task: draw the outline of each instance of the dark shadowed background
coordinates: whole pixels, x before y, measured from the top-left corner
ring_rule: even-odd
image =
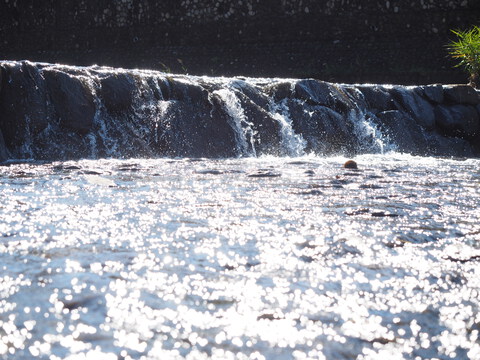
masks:
[[[0,0],[0,59],[41,61],[83,65],[95,64],[129,68],[147,68],[200,75],[237,75],[271,77],[312,77],[328,81],[412,84],[466,82],[467,77],[447,56],[445,44],[454,37],[449,29],[466,28],[480,21],[480,0],[474,0],[274,0],[118,0],[114,1],[42,0]]]

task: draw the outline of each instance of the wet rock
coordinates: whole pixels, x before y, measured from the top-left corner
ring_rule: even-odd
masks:
[[[349,169],[358,169],[358,167],[357,163],[353,160],[349,160],[344,163],[343,167]]]
[[[333,84],[312,79],[308,79],[304,80],[296,81],[294,88],[294,97],[306,101],[306,104],[326,106],[338,112],[345,113],[352,108],[347,97]]]
[[[408,89],[403,87],[397,87],[392,90],[392,94],[394,98],[407,113],[413,118],[414,118],[419,125],[428,130],[433,130],[435,126],[435,117],[434,110],[431,104],[419,95],[413,91],[408,91]]]
[[[475,107],[468,105],[462,105],[444,106],[440,105],[435,108],[436,121],[438,126],[445,135],[452,137],[456,137],[456,136],[468,139],[473,139],[480,135],[480,117]]]
[[[22,63],[2,64],[1,68],[2,78],[1,84],[2,88],[0,95],[0,125],[6,146],[15,152],[15,149],[22,147],[22,145],[32,141],[35,136],[47,127],[49,117],[47,107],[48,101],[45,89],[45,85],[39,68],[35,64],[28,62],[20,62]],[[16,156],[22,156],[22,154],[13,154]]]
[[[436,85],[428,85],[422,86],[419,88],[423,93],[427,99],[434,103],[435,103],[439,104],[444,102],[444,97],[443,86],[439,84],[434,84]]]
[[[270,114],[263,108],[259,106],[242,92],[236,93],[236,95],[239,100],[243,110],[243,113],[251,124],[252,129],[256,134],[256,138],[255,148],[258,154],[269,154],[278,155],[279,145],[281,141],[280,130],[280,126],[278,122],[270,116]]]
[[[260,108],[267,109],[269,105],[269,100],[267,96],[261,92],[255,87],[245,81],[238,80],[232,85],[237,89],[247,98],[256,105]]]
[[[431,133],[426,135],[427,139],[427,146],[426,150],[428,154],[435,156],[441,156],[456,157],[461,156],[468,157],[472,157],[475,155],[472,147],[470,143],[466,140],[461,138],[451,137],[446,137],[441,135],[437,133]]]
[[[118,114],[126,111],[130,109],[133,101],[133,95],[136,89],[135,81],[127,74],[120,73],[114,74],[101,79],[100,82],[101,87],[100,88],[99,94],[102,99],[104,104],[108,111]]]
[[[166,156],[213,157],[231,157],[239,155],[236,150],[236,146],[235,133],[229,123],[229,115],[226,111],[224,104],[220,98],[213,96],[209,100],[208,92],[201,102],[197,97],[197,103],[193,103],[186,101],[179,101],[175,102],[175,106],[170,106],[164,114],[161,122],[159,122],[156,135],[149,143],[156,153]]]
[[[274,100],[278,102],[284,99],[290,98],[292,95],[292,83],[290,82],[278,82],[264,87],[264,92],[269,96],[273,98]]]
[[[170,92],[170,97],[172,100],[176,100],[193,104],[204,104],[208,99],[209,94],[207,90],[201,85],[183,81],[179,78],[180,79],[173,78],[169,78]]]
[[[3,135],[1,129],[0,131],[0,163],[5,161],[8,159],[8,155],[4,140]]]
[[[303,139],[307,141],[306,152],[312,151],[321,154],[329,154],[339,152],[354,153],[357,143],[354,133],[353,124],[342,115],[328,107],[318,105],[310,107],[298,103],[294,101],[288,101],[287,105],[290,111],[293,129],[296,134],[302,134]]]
[[[90,90],[81,80],[81,79],[57,70],[44,71],[44,75],[52,101],[60,126],[75,131],[80,134],[85,134],[89,132],[92,126],[94,117],[96,111],[93,96]]]
[[[387,90],[382,87],[378,86],[370,85],[358,85],[357,87],[362,93],[368,106],[369,110],[375,113],[383,111],[391,110],[395,110],[395,105],[392,97]]]
[[[452,103],[457,104],[467,104],[476,105],[480,103],[480,97],[478,92],[472,87],[468,85],[447,85],[443,87],[446,100]]]
[[[274,171],[264,169],[260,169],[255,172],[247,174],[247,177],[256,178],[265,178],[280,177],[281,175],[282,174]]]
[[[411,117],[407,114],[398,110],[393,110],[391,111],[387,111],[377,114],[377,121],[383,133],[387,135],[391,142],[396,145],[398,151],[419,155],[423,155],[427,146],[427,142],[422,129],[418,123]]]

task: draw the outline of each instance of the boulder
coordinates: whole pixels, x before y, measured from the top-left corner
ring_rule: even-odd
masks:
[[[478,92],[472,87],[468,85],[447,85],[443,87],[446,100],[451,103],[456,104],[467,104],[476,105],[480,103],[480,97]]]
[[[276,82],[272,84],[269,84],[264,87],[264,91],[266,95],[270,96],[272,98],[277,102],[291,97],[293,91],[291,82],[286,81],[284,82]]]
[[[47,127],[48,123],[48,112],[47,105],[48,101],[45,90],[45,85],[39,69],[34,63],[26,62],[9,63],[5,63],[1,65],[2,80],[1,82],[2,90],[0,98],[0,125],[2,130],[5,143],[9,148],[19,147]],[[15,156],[22,156],[20,153]]]
[[[337,87],[333,84],[312,79],[298,80],[294,86],[294,97],[305,101],[309,105],[317,105],[326,106],[337,112],[345,114],[353,108],[347,96]]]
[[[81,80],[81,78],[56,70],[45,70],[44,75],[52,102],[60,126],[67,129],[72,130],[80,134],[85,134],[89,132],[92,126],[96,110],[93,96],[90,90]]]
[[[436,85],[430,85],[420,86],[419,89],[428,100],[434,103],[438,104],[443,103],[444,99],[444,97],[443,86],[439,84],[434,84]]]
[[[6,161],[8,158],[8,154],[6,146],[4,140],[3,135],[1,129],[0,132],[0,163]]]
[[[379,112],[374,120],[380,128],[383,134],[387,136],[390,142],[394,144],[397,148],[397,151],[409,153],[416,155],[425,155],[426,153],[427,143],[421,126],[409,115],[404,112],[397,110],[389,110],[391,111]]]
[[[262,92],[256,87],[252,85],[245,81],[239,79],[232,84],[236,89],[240,91],[254,103],[259,107],[264,109],[268,109],[270,99]]]
[[[422,97],[410,89],[401,86],[397,86],[392,89],[392,94],[394,98],[399,104],[398,109],[404,109],[409,115],[415,119],[420,126],[428,130],[433,130],[435,126],[435,116],[433,106],[427,101]]]
[[[100,80],[100,86],[99,94],[102,99],[105,106],[109,112],[117,114],[130,110],[133,100],[133,95],[136,89],[135,81],[127,74],[121,73],[117,73],[112,75],[105,77]]]
[[[305,151],[309,152],[311,151],[322,154],[331,154],[341,152],[345,152],[349,154],[353,154],[358,145],[354,133],[353,125],[348,118],[328,107],[318,105],[306,107],[305,105],[290,99],[287,105],[288,106],[293,129],[296,134],[300,134],[306,142],[306,147]]]
[[[187,79],[183,79],[180,77],[176,78],[169,78],[170,92],[170,100],[182,101],[191,104],[200,104],[202,105],[208,102],[209,93],[204,87],[197,83],[194,83]]]
[[[382,111],[395,110],[395,105],[392,97],[386,89],[380,86],[370,85],[358,85],[357,88],[361,91],[364,96],[369,111],[373,113],[377,113]]]
[[[443,133],[447,136],[454,137],[461,137],[467,139],[473,139],[480,135],[480,117],[475,107],[468,105],[457,105],[449,106],[439,105],[435,108],[436,122],[442,133]]]
[[[236,95],[239,100],[245,116],[251,124],[252,129],[256,136],[257,141],[255,145],[258,155],[263,154],[278,154],[278,149],[281,142],[280,132],[280,125],[266,110],[267,103],[264,108],[261,107],[243,92],[236,92]]]
[[[473,149],[470,143],[464,139],[453,137],[445,137],[440,134],[433,132],[427,135],[428,146],[427,147],[428,154],[434,156],[462,157],[471,157],[475,156]]]

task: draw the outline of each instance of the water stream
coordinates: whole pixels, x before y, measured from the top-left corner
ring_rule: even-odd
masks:
[[[480,161],[476,159],[448,159],[391,154],[357,155],[358,170],[343,169],[344,157],[273,157],[217,159],[192,158],[122,159],[8,163],[0,168],[0,359],[314,359],[480,359],[480,266],[480,226],[477,219],[480,200]]]

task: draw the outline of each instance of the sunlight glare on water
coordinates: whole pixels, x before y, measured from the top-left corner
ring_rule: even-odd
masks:
[[[83,160],[74,162],[10,164],[0,167],[0,271],[0,358],[79,359],[386,359],[434,358],[443,359],[480,359],[479,331],[480,245],[478,206],[480,199],[480,164],[479,160],[424,158],[394,154],[358,156],[359,170],[343,169],[343,157],[260,158],[230,159]]]

